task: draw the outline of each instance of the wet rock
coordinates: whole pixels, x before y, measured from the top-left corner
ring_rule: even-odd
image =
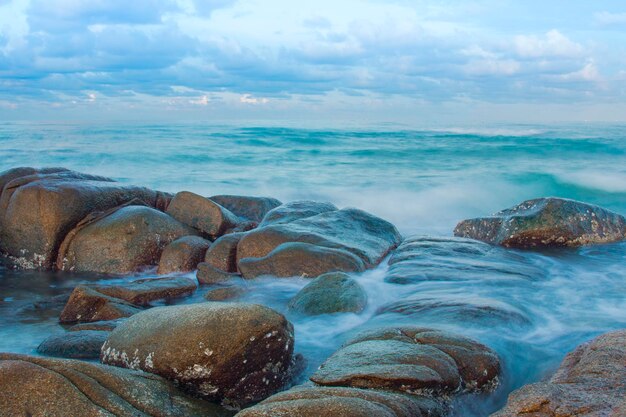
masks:
[[[236,256],[238,243],[245,234],[243,233],[232,233],[221,237],[212,244],[206,253],[204,261],[208,263],[214,267],[223,271],[232,273],[237,272],[237,260]]]
[[[189,295],[193,293],[198,288],[193,280],[183,277],[169,277],[167,278],[153,278],[137,280],[113,285],[99,285],[93,286],[94,290],[107,296],[123,300],[138,306],[147,306],[152,302],[158,300],[169,300]]]
[[[421,396],[413,396],[404,394],[382,391],[335,387],[297,387],[287,391],[276,394],[253,407],[241,411],[236,417],[363,417],[367,416],[386,417],[437,417],[445,415],[444,408],[437,402],[427,397]]]
[[[623,216],[597,206],[572,200],[557,198],[541,198],[526,201],[516,206],[497,213],[489,217],[465,220],[458,224],[454,232],[456,236],[467,237],[507,247],[525,248],[572,246],[616,242],[626,238],[626,220]]]
[[[261,221],[268,212],[282,204],[279,200],[273,198],[265,197],[235,196],[236,195],[217,195],[208,198],[211,200],[230,211],[234,214],[240,217],[257,223]]]
[[[221,236],[228,230],[237,227],[240,221],[238,217],[228,210],[211,200],[196,194],[184,191],[177,193],[168,206],[167,213],[171,216],[183,223],[198,230],[208,237],[213,240]]]
[[[195,230],[181,223],[164,213],[149,207],[143,206],[129,205],[121,208],[91,222],[84,224],[68,235],[61,247],[57,264],[58,269],[73,271],[89,271],[114,274],[122,274],[135,272],[149,266],[157,264],[163,250],[167,245],[180,237],[197,234]]]
[[[299,242],[282,243],[264,257],[258,258],[245,258],[240,260],[238,265],[241,273],[245,278],[254,278],[266,275],[278,277],[316,277],[322,274],[334,271],[355,272],[365,271],[365,265],[359,257],[345,250],[330,248]]]
[[[74,331],[52,336],[44,340],[37,348],[37,352],[43,355],[79,359],[95,359],[99,358],[102,346],[108,337],[109,332],[105,331],[86,330]]]
[[[300,201],[295,201],[283,204],[273,209],[266,214],[259,225],[259,227],[288,223],[293,221],[318,215],[324,213],[339,210],[336,206],[330,203],[302,200]]]
[[[81,322],[91,322],[115,320],[121,318],[128,317],[141,311],[140,309],[133,305],[122,300],[107,296],[98,292],[94,289],[82,285],[76,287],[72,293],[68,301],[59,318],[60,323],[71,324]]]
[[[82,323],[76,324],[66,329],[70,332],[90,330],[109,332],[116,328],[120,324],[125,320],[123,319],[118,319],[118,320],[96,321],[98,322]]]
[[[264,258],[284,243],[297,242],[306,243],[324,248],[336,249],[349,252],[361,259],[366,268],[370,268],[376,265],[386,256],[388,252],[399,244],[401,237],[393,225],[379,218],[360,210],[354,209],[344,209],[324,213],[302,219],[296,220],[286,224],[276,224],[259,228],[249,232],[240,240],[237,249],[237,257],[240,270],[242,269],[241,260],[247,258]],[[281,264],[276,269],[282,268]],[[294,261],[292,257],[288,260]]]
[[[541,269],[528,264],[527,259],[514,252],[474,240],[455,237],[439,237],[415,236],[406,239],[394,252],[389,261],[389,270],[384,281],[399,284],[411,284],[426,281],[474,281],[499,283],[504,282],[538,280],[545,274]]]
[[[205,299],[209,301],[223,301],[232,300],[240,297],[247,292],[245,288],[240,286],[230,285],[212,289],[207,292],[204,296]]]
[[[554,376],[547,381],[527,385],[513,392],[509,397],[507,405],[492,417],[512,417],[517,416],[548,417],[601,416],[614,417],[623,416],[626,409],[626,329],[602,335],[591,341],[582,345],[567,355]]]
[[[4,353],[0,357],[0,416],[30,416],[35,417],[60,416],[103,417],[109,416],[128,417],[184,417],[227,416],[231,414],[212,404],[187,397],[166,380],[155,375],[75,360],[46,358]]]
[[[197,236],[185,236],[174,241],[165,247],[161,255],[157,272],[159,274],[166,274],[178,272],[187,272],[195,270],[198,264],[203,261],[206,253],[212,242]]]
[[[443,395],[447,395],[465,392],[476,392],[491,391],[497,384],[501,364],[496,354],[487,347],[469,339],[442,331],[413,327],[377,329],[363,333],[348,342],[328,359],[310,379],[319,385],[392,390],[404,392]]]
[[[151,372],[176,382],[189,391],[208,399],[237,407],[265,398],[283,386],[292,360],[293,342],[293,327],[282,315],[268,308],[259,305],[213,302],[197,304],[153,308],[136,315],[114,330],[103,347],[101,358],[103,363]]]
[[[342,273],[328,273],[320,276],[308,284],[289,301],[288,307],[292,310],[303,314],[310,315],[330,314],[340,312],[351,312],[358,313],[364,310],[367,303],[367,295],[358,282],[346,274]]]
[[[196,276],[199,284],[204,285],[220,284],[228,282],[237,279],[241,278],[241,275],[236,273],[229,273],[222,270],[214,267],[208,263],[199,263],[198,268],[197,274]]]
[[[159,205],[165,195],[145,188],[124,186],[115,183],[111,179],[58,169],[33,170],[29,168],[19,168],[1,173],[0,183],[4,183],[0,200],[0,250],[15,258],[17,266],[25,268],[38,268],[49,269],[53,267],[59,247],[66,234],[89,213],[106,210],[137,199],[150,206],[155,207]]]

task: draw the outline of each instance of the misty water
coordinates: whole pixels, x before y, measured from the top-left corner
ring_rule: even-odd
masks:
[[[307,280],[265,278],[244,282],[247,291],[242,300],[268,305],[287,315],[296,328],[296,349],[308,360],[303,380],[350,336],[367,327],[410,324],[450,330],[476,339],[498,351],[505,367],[500,389],[491,396],[461,398],[455,406],[458,416],[484,416],[500,407],[511,390],[550,374],[569,350],[598,334],[626,326],[626,243],[540,252],[509,250],[478,245],[475,251],[471,242],[451,240],[453,227],[461,219],[489,214],[530,198],[548,196],[572,198],[604,206],[625,215],[626,211],[626,126],[592,125],[544,126],[505,126],[464,129],[449,128],[423,129],[387,125],[347,129],[318,129],[190,124],[182,125],[1,123],[0,128],[0,170],[21,166],[61,166],[89,173],[109,176],[125,183],[143,185],[165,191],[189,190],[205,195],[223,194],[268,195],[285,201],[303,199],[329,201],[340,207],[352,206],[367,210],[394,223],[408,239],[414,256],[410,263],[389,265],[388,259],[376,268],[356,276],[369,295],[368,307],[362,314],[340,314],[307,318],[290,314],[285,305],[305,284]],[[111,282],[155,275],[152,270],[130,277],[107,277],[98,275],[15,271],[0,266],[0,351],[34,354],[38,344],[49,335],[65,331],[57,323],[63,295],[82,282]],[[203,302],[204,288],[181,303]]]

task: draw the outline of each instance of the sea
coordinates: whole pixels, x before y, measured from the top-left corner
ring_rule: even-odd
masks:
[[[462,219],[488,215],[531,198],[551,196],[582,200],[626,215],[626,125],[603,124],[452,126],[422,127],[392,124],[373,124],[365,126],[299,127],[291,123],[280,124],[250,123],[246,124],[99,122],[0,122],[0,171],[19,166],[47,167],[59,166],[169,192],[187,190],[204,195],[233,194],[276,197],[282,201],[303,200],[329,201],[340,207],[358,207],[392,222],[404,237],[451,238],[455,226]],[[486,268],[482,277],[479,259],[467,279],[467,255],[457,270],[454,254],[427,263],[430,275],[437,264],[449,278],[425,279],[409,283],[388,282],[388,261],[356,277],[369,295],[368,306],[364,312],[308,317],[297,316],[287,311],[287,303],[306,283],[305,279],[262,278],[252,282],[244,301],[265,304],[287,315],[295,327],[296,349],[307,360],[303,381],[350,336],[371,325],[415,325],[452,331],[475,339],[496,350],[504,366],[499,390],[490,395],[460,397],[454,404],[454,416],[486,416],[501,407],[512,389],[550,377],[568,351],[599,334],[626,327],[626,243],[545,251],[501,250],[503,271],[521,265],[529,272],[515,278],[497,277],[497,270]],[[33,354],[43,338],[65,331],[57,322],[60,307],[53,300],[81,282],[117,282],[156,275],[150,270],[126,277],[13,270],[0,266],[0,351]],[[505,307],[523,320],[487,319],[444,301],[452,299],[480,305]],[[388,314],[388,306],[408,297],[436,300],[434,311]],[[203,302],[201,292],[182,303]]]

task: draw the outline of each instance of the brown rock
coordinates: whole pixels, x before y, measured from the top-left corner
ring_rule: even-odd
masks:
[[[422,396],[413,396],[390,392],[350,388],[330,387],[297,387],[287,391],[276,394],[253,407],[243,410],[235,416],[240,417],[367,417],[440,417],[445,415],[445,408],[437,402],[430,398]]]
[[[293,341],[293,327],[282,315],[264,306],[247,304],[212,302],[198,304],[158,307],[137,314],[115,329],[103,347],[101,361],[107,364],[148,371],[177,382],[188,390],[209,399],[236,407],[265,398],[284,385],[292,361]]]
[[[183,223],[198,230],[213,240],[222,235],[228,230],[236,227],[240,221],[237,216],[218,204],[208,199],[193,193],[184,191],[177,193],[168,206],[167,213],[171,216]]]
[[[230,211],[234,214],[240,217],[257,223],[261,221],[266,214],[271,210],[281,205],[280,201],[276,199],[267,197],[254,197],[246,196],[224,195],[217,195],[208,198],[211,200]]]
[[[229,273],[222,270],[214,267],[208,263],[201,263],[198,265],[197,278],[200,285],[205,285],[220,284],[225,283],[231,281],[235,279],[242,278],[240,274],[233,273]]]
[[[156,206],[162,195],[147,188],[122,186],[109,179],[60,169],[46,169],[34,172],[29,168],[13,170],[0,174],[1,183],[5,182],[0,199],[0,249],[16,259],[16,265],[25,268],[52,268],[60,244],[67,233],[80,221],[91,212],[106,210],[135,199],[139,199],[149,206]]]
[[[245,234],[246,233],[232,233],[221,237],[212,244],[206,253],[204,261],[208,263],[214,267],[223,271],[232,273],[237,272],[237,261],[236,256],[238,243]]]
[[[114,274],[124,274],[138,271],[147,266],[156,265],[165,246],[183,236],[198,234],[195,230],[179,222],[166,214],[152,208],[143,206],[130,205],[121,208],[80,228],[77,232],[69,234],[63,243],[57,263],[59,269],[74,271],[89,271]]]
[[[101,417],[186,417],[227,416],[232,414],[212,404],[187,397],[166,380],[154,375],[74,360],[44,358],[13,354],[0,354],[0,416],[26,416],[39,417],[62,416]]]
[[[119,299],[124,300],[134,305],[145,306],[149,305],[152,301],[161,300],[168,300],[192,294],[197,288],[195,282],[190,279],[183,277],[170,277],[166,278],[153,278],[137,280],[121,284],[109,285],[99,285],[92,287],[98,292],[107,296]]]
[[[509,397],[507,405],[492,417],[565,417],[594,416],[621,417],[626,409],[626,329],[602,335],[591,341],[582,345],[567,355],[554,376],[547,381],[527,385],[513,392]]]
[[[59,321],[63,323],[91,322],[113,320],[133,315],[141,310],[133,305],[122,300],[104,295],[91,288],[82,285],[76,287],[72,293],[69,300],[61,313]]]
[[[244,287],[232,285],[210,289],[204,296],[205,299],[209,301],[226,301],[235,299],[241,296],[246,293],[246,289]]]
[[[186,236],[176,240],[165,247],[161,255],[157,272],[159,274],[166,274],[178,272],[188,272],[196,269],[198,263],[202,262],[208,249],[212,243],[198,236]]]

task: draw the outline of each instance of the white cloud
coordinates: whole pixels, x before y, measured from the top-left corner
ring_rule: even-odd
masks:
[[[580,70],[560,75],[558,78],[563,81],[574,82],[578,81],[591,82],[596,82],[601,81],[600,73],[595,63],[590,59]]]
[[[626,12],[622,13],[612,13],[604,11],[605,12],[599,12],[594,15],[594,20],[598,25],[603,26],[613,26],[626,25]]]
[[[514,49],[519,56],[526,58],[553,57],[576,57],[581,55],[584,51],[583,46],[577,43],[572,41],[557,30],[553,29],[546,33],[544,37],[522,35],[516,36],[514,40]]]
[[[240,97],[240,101],[241,103],[250,104],[266,104],[270,101],[266,98],[258,98],[254,97],[250,94],[245,94]]]
[[[208,96],[206,95],[204,95],[199,98],[195,100],[189,100],[189,103],[197,105],[206,106],[209,104],[210,100]]]
[[[486,59],[480,60],[471,61],[467,64],[464,67],[465,72],[471,75],[478,75],[482,76],[484,75],[507,76],[513,75],[519,72],[521,67],[520,62],[510,59]]]

